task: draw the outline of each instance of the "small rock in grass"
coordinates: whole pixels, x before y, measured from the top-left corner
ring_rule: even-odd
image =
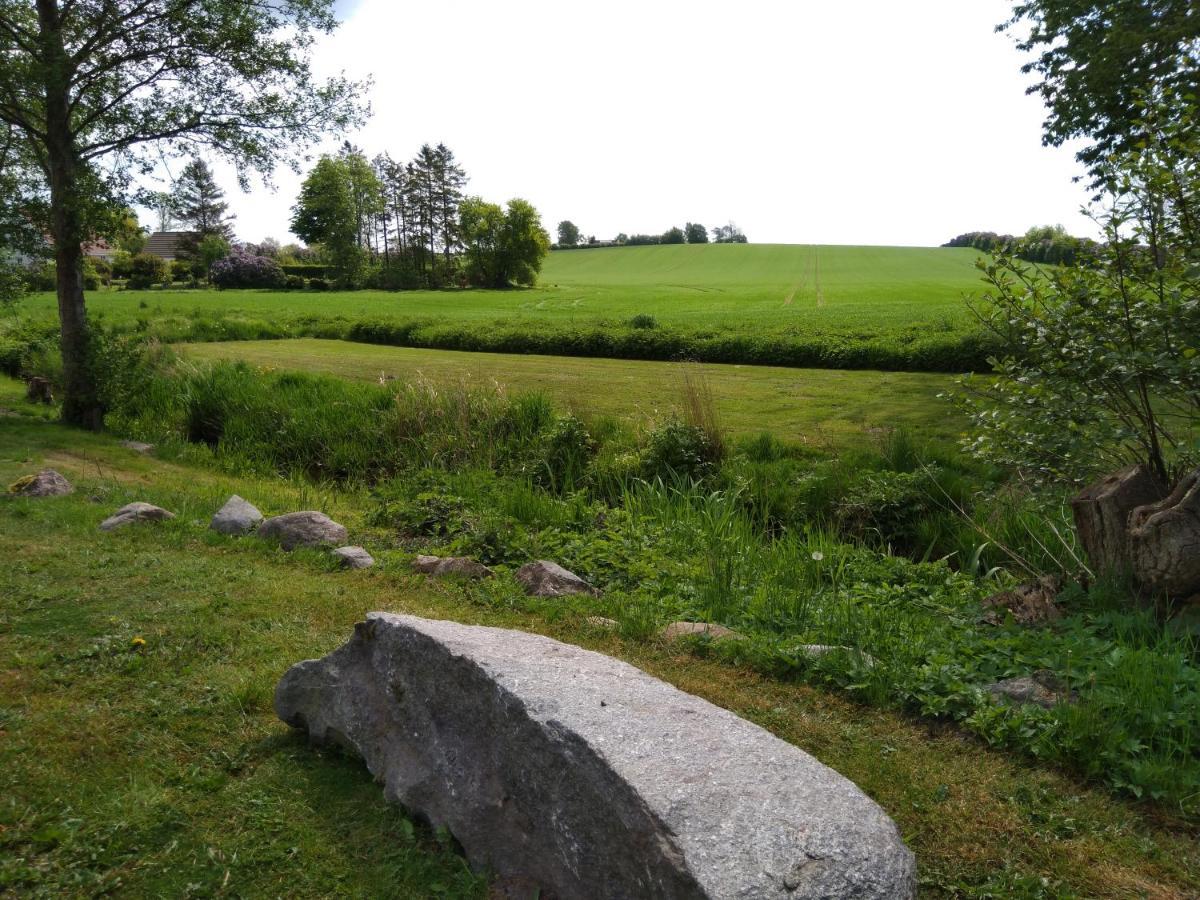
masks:
[[[120,446],[142,454],[147,454],[154,450],[155,445],[153,444],[132,440],[121,440]]]
[[[1035,582],[1021,584],[1011,590],[1002,591],[992,595],[982,601],[981,605],[985,611],[983,618],[986,623],[1000,626],[1010,613],[1013,620],[1021,625],[1035,625],[1056,620],[1061,617],[1061,611],[1056,605],[1055,600],[1062,587],[1061,579],[1056,576],[1044,576]]]
[[[345,546],[332,549],[331,554],[338,559],[344,568],[357,569],[365,569],[373,566],[375,562],[372,556],[361,546]]]
[[[840,651],[849,654],[858,654],[865,665],[869,667],[874,666],[876,661],[871,655],[848,646],[838,645],[802,644],[794,648],[798,653],[816,659],[833,652]]]
[[[51,469],[44,469],[36,474],[20,478],[9,487],[9,492],[29,497],[39,497],[60,496],[69,494],[74,490],[66,478],[56,471]]]
[[[260,511],[246,500],[235,494],[231,496],[211,520],[210,528],[220,533],[230,535],[243,535],[252,531],[265,519]]]
[[[109,531],[132,524],[140,522],[153,522],[162,521],[174,518],[174,514],[160,507],[144,502],[133,502],[119,509],[111,516],[103,521],[99,526],[101,530]]]
[[[620,627],[618,621],[607,617],[599,616],[589,616],[586,620],[587,624],[597,628],[608,630],[615,630]]]
[[[524,587],[527,594],[540,597],[555,597],[578,594],[587,594],[598,597],[600,592],[580,577],[551,561],[540,560],[523,565],[516,573],[516,578]]]
[[[344,527],[319,511],[299,511],[267,519],[259,526],[257,534],[264,539],[277,540],[282,548],[289,551],[299,547],[316,547],[343,544],[349,534]]]
[[[1049,709],[1062,702],[1073,702],[1078,698],[1058,676],[1048,670],[1040,670],[1030,675],[1005,679],[986,686],[985,690],[999,700],[1010,700],[1020,704],[1031,703]]]
[[[474,560],[464,557],[450,557],[444,558],[431,555],[419,555],[413,560],[412,568],[420,573],[437,577],[450,576],[456,576],[465,578],[478,579],[493,577],[494,573],[490,568]]]
[[[669,624],[662,629],[662,637],[668,640],[674,640],[685,636],[698,635],[704,635],[716,640],[742,637],[740,634],[722,625],[714,623],[692,622],[678,621]]]

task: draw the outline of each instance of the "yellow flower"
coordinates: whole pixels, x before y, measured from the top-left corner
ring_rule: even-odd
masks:
[[[133,648],[139,648],[146,645],[146,641],[143,637],[139,636],[135,636],[130,643]]]

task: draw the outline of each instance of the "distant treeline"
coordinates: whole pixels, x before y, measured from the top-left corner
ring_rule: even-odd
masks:
[[[584,236],[573,222],[565,220],[558,225],[558,240],[550,249],[581,249],[625,246],[719,243],[748,243],[748,239],[738,226],[732,223],[707,229],[703,224],[689,222],[682,228],[675,226],[660,234],[629,234],[621,233],[611,240],[599,240],[594,236]]]
[[[1099,245],[1090,239],[1071,236],[1061,225],[1033,227],[1022,236],[979,231],[962,234],[941,246],[948,247],[971,247],[988,253],[1005,253],[1030,262],[1057,265],[1071,265],[1094,256]]]

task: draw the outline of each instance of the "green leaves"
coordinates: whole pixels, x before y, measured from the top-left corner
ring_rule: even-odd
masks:
[[[996,378],[981,387],[977,380],[961,379],[958,401],[975,423],[975,432],[964,444],[969,451],[992,462],[1024,470],[1046,481],[1077,482],[1132,462],[1147,463],[1164,483],[1177,468],[1193,463],[1196,453],[1189,445],[1200,421],[1200,367],[1194,362],[1200,339],[1200,287],[1196,264],[1200,247],[1200,222],[1195,205],[1200,187],[1199,149],[1190,114],[1164,109],[1143,149],[1111,161],[1106,171],[1111,191],[1098,220],[1108,237],[1092,261],[1052,271],[1032,270],[1007,255],[996,256],[984,269],[991,292],[972,308],[985,327],[1000,340],[1003,350],[992,363]]]

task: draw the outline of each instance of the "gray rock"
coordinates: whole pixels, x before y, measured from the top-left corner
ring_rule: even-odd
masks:
[[[123,440],[119,442],[121,446],[139,453],[147,454],[153,451],[155,447],[154,444],[131,440]]]
[[[801,654],[813,659],[821,658],[831,653],[839,652],[853,655],[857,654],[862,663],[868,667],[874,666],[877,662],[870,654],[852,647],[841,645],[802,644],[792,648]]]
[[[677,621],[669,624],[662,629],[661,636],[667,640],[674,640],[686,636],[701,635],[717,640],[741,637],[741,635],[725,626],[714,623]]]
[[[72,493],[73,487],[64,476],[52,469],[45,469],[33,475],[23,477],[12,484],[9,489],[11,493],[29,497],[45,497],[66,495]]]
[[[263,522],[264,518],[261,512],[254,506],[237,494],[231,496],[213,517],[210,523],[210,528],[220,533],[230,535],[245,535],[252,531]]]
[[[347,644],[322,659],[297,663],[275,689],[276,714],[318,743],[336,743],[361,755],[390,798],[451,832],[462,845],[472,866],[513,882],[525,879],[565,900],[580,898],[913,898],[914,861],[889,817],[851,782],[797,748],[744,720],[615,659],[537,635],[372,612]]]
[[[988,685],[983,689],[1000,701],[1012,701],[1019,704],[1033,704],[1049,709],[1062,702],[1075,702],[1076,694],[1067,688],[1064,682],[1053,673],[1047,670],[1039,670],[1031,675],[1009,678]]]
[[[543,597],[554,597],[577,594],[587,594],[598,597],[600,592],[580,577],[551,561],[540,560],[523,565],[516,573],[515,577],[524,587],[527,595]]]
[[[338,559],[344,568],[357,569],[371,568],[376,563],[373,558],[362,546],[344,546],[333,549],[330,553]]]
[[[174,514],[160,507],[140,501],[128,504],[118,510],[111,516],[103,521],[99,526],[101,530],[109,531],[140,522],[156,522],[175,518]]]
[[[420,573],[437,577],[456,576],[464,578],[479,579],[493,577],[494,573],[490,568],[474,560],[464,557],[448,557],[444,558],[430,555],[418,555],[413,561],[412,566],[414,570]]]
[[[586,618],[586,623],[592,627],[604,630],[617,630],[620,626],[618,621],[608,617],[598,616],[593,615]]]
[[[298,547],[315,547],[344,544],[348,536],[346,528],[319,511],[299,511],[266,519],[258,528],[258,535],[265,539],[277,540],[284,549],[289,551]]]

